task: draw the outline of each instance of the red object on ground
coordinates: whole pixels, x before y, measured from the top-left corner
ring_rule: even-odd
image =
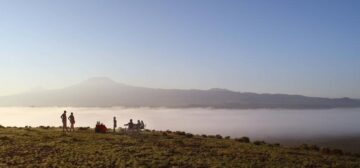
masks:
[[[106,133],[107,131],[107,127],[105,125],[101,124],[97,124],[95,128],[95,132],[98,133]]]

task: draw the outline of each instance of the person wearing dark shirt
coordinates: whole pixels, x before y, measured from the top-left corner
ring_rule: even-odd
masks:
[[[62,121],[63,125],[63,132],[67,131],[66,132],[68,131],[67,125],[67,122],[66,111],[64,111],[64,112],[61,116]]]
[[[134,124],[131,118],[130,121],[127,125],[126,123],[125,126],[128,126],[128,129],[133,129],[134,128]]]
[[[113,118],[114,125],[113,126],[113,132],[117,132],[115,131],[117,126],[117,121],[115,115]]]
[[[73,114],[71,111],[71,114],[68,119],[69,119],[71,125],[70,129],[70,133],[72,129],[74,133],[75,129],[74,130],[75,119]]]

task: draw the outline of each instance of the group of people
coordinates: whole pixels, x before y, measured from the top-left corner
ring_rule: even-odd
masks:
[[[67,112],[66,109],[60,117],[62,119],[63,127],[63,132],[67,132],[69,131],[67,125],[67,120],[71,121],[70,122],[70,132],[73,131],[74,133],[75,129],[74,127],[75,123],[75,118],[73,113],[72,111],[69,117],[67,117]],[[140,130],[145,128],[145,125],[143,121],[142,120],[138,120],[136,124],[135,123],[134,124],[132,119],[129,120],[131,121],[123,126],[128,126],[128,130]],[[113,132],[116,132],[117,124],[117,122],[116,117],[113,117]],[[99,122],[97,122],[96,128],[100,127],[102,124],[104,128],[101,129],[101,130],[105,128],[107,129],[104,125]]]
[[[75,131],[74,126],[75,122],[75,118],[73,114],[73,113],[72,111],[69,117],[67,117],[66,113],[67,113],[66,109],[60,117],[62,119],[63,127],[63,132],[67,131],[65,132],[68,132],[69,131],[67,125],[67,120],[71,121],[70,122],[70,132],[73,131]]]
[[[143,121],[142,120],[138,120],[136,124],[134,124],[132,119],[131,118],[129,123],[124,125],[124,126],[128,126],[128,128],[129,130],[134,129],[144,129],[145,127],[145,125]]]

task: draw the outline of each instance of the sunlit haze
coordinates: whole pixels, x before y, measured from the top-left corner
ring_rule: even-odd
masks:
[[[8,95],[42,88],[49,89],[66,87],[96,76],[106,76],[118,82],[136,86],[159,88],[199,89],[226,88],[231,90],[264,93],[280,93],[327,97],[345,97],[360,98],[360,1],[309,0],[301,1],[217,1],[213,0],[185,1],[84,1],[45,1],[9,0],[0,2],[0,84],[0,95]]]

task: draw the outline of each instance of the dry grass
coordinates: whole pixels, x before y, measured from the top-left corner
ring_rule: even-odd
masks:
[[[58,128],[0,128],[0,167],[105,167],[220,167],[337,167],[341,168],[352,167],[358,167],[360,163],[360,158],[353,155],[345,155],[341,153],[329,153],[319,150],[311,150],[307,147],[299,148],[288,148],[277,145],[270,145],[261,143],[257,145],[249,143],[248,139],[236,140],[228,138],[223,139],[218,136],[201,136],[180,132],[172,132],[146,131],[139,134],[128,135],[120,134],[95,134],[92,129],[83,129],[74,133],[63,134]]]

